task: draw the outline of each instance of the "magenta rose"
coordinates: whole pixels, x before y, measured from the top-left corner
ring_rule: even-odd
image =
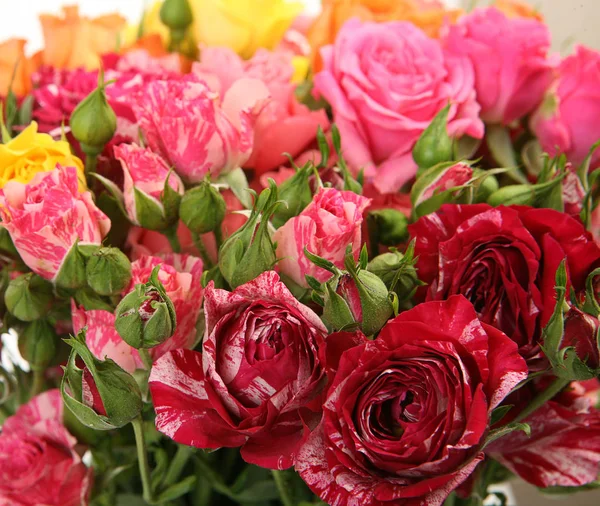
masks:
[[[290,467],[294,456],[318,418],[319,403],[315,401],[323,386],[324,373],[317,353],[327,332],[319,318],[312,310],[297,301],[272,270],[230,292],[214,288],[211,282],[205,290],[206,329],[201,352],[182,350],[170,352],[155,363],[150,376],[150,388],[156,412],[157,429],[177,442],[201,448],[241,447],[241,454],[245,461],[267,468],[280,469]]]
[[[475,99],[473,68],[468,59],[451,53],[442,48],[439,41],[430,38],[413,24],[406,22],[373,23],[352,19],[345,23],[337,36],[335,44],[322,48],[323,70],[314,77],[315,88],[332,106],[335,121],[340,129],[345,156],[355,173],[364,167],[367,180],[371,180],[381,192],[394,193],[415,176],[417,167],[412,158],[412,149],[419,137],[439,112],[450,102],[448,131],[454,138],[466,134],[478,138],[483,137],[483,124],[479,118],[479,107]]]
[[[574,54],[564,59],[559,66],[557,79],[549,90],[545,100],[532,117],[531,128],[540,141],[544,150],[553,156],[563,152],[574,165],[581,165],[593,144],[600,139],[600,52],[581,46],[576,46]],[[598,165],[599,158],[596,154],[593,163],[594,168]]]
[[[0,504],[4,506],[83,506],[88,504],[94,473],[83,464],[81,457],[81,448],[77,446],[77,441],[63,425],[63,406],[60,391],[50,390],[33,398],[26,404],[20,407],[17,413],[4,421],[0,438]]]
[[[341,191],[331,188],[323,188],[314,197],[312,202],[297,216],[291,219],[275,232],[273,239],[277,244],[277,258],[281,260],[275,265],[279,271],[300,286],[309,288],[304,275],[310,275],[322,282],[327,280],[331,275],[328,271],[316,266],[305,256],[304,249],[332,262],[338,267],[343,268],[346,249],[350,244],[356,259],[362,246],[361,237],[361,228],[363,213],[371,200],[350,191]]]
[[[547,323],[555,307],[555,274],[560,263],[565,258],[570,284],[577,293],[583,290],[588,273],[600,264],[600,249],[578,219],[553,210],[514,206],[493,208],[485,204],[473,205],[445,205],[437,212],[423,217],[409,228],[411,237],[416,239],[415,255],[419,258],[417,265],[419,277],[429,285],[425,295],[426,300],[443,300],[454,294],[462,294],[472,302],[482,321],[501,330],[517,343],[523,356],[530,361],[540,356],[539,340],[543,326]]]
[[[132,144],[121,144],[114,147],[114,155],[121,163],[124,177],[123,194],[125,207],[128,216],[132,223],[138,225],[146,219],[137,208],[138,198],[136,194],[141,193],[148,206],[148,201],[152,201],[155,205],[155,216],[164,216],[165,212],[162,195],[164,191],[166,181],[168,176],[169,186],[176,192],[183,196],[185,189],[182,181],[176,173],[170,172],[170,168],[160,156],[148,149]]]
[[[486,448],[486,453],[529,483],[542,488],[554,486],[577,487],[596,481],[600,470],[600,412],[596,407],[598,400],[598,379],[585,382],[573,382],[564,391],[542,406],[523,421],[531,426],[531,436],[527,435],[521,431],[515,431],[499,439]],[[515,406],[509,411],[508,415],[527,405],[533,398],[536,392],[532,382],[509,397],[505,403]],[[506,417],[501,422],[507,423],[511,420]]]
[[[352,340],[327,340],[327,368],[334,372],[323,407],[323,419],[296,456],[295,467],[309,487],[330,506],[393,506],[440,506],[451,492],[467,479],[484,456],[482,449],[489,429],[489,418],[492,411],[519,382],[527,377],[527,367],[514,342],[501,332],[479,320],[472,305],[463,296],[452,296],[446,301],[423,303],[389,321],[376,339],[351,347]],[[331,351],[330,346],[343,348]]]
[[[87,191],[80,192],[78,188],[78,177],[76,168],[58,166],[52,172],[37,173],[33,180],[26,184],[13,181],[7,183],[0,191],[0,213],[2,224],[8,231],[21,257],[31,270],[45,279],[54,280],[58,274],[65,258],[75,245],[100,245],[110,228],[110,219],[96,207],[91,193]]]
[[[186,181],[194,183],[202,180],[207,173],[217,176],[242,166],[250,156],[254,140],[253,124],[269,95],[268,89],[261,81],[254,79],[240,79],[219,99],[219,95],[210,89],[204,81],[192,74],[179,79],[157,80],[148,84],[138,96],[133,106],[139,125],[150,148],[164,158]]]
[[[208,47],[203,49],[201,62],[193,64],[193,72],[206,80],[210,87],[223,94],[238,80],[244,77],[258,79],[268,87],[271,98],[256,120],[254,145],[251,156],[244,165],[255,170],[259,174],[276,169],[288,160],[283,153],[288,153],[294,158],[301,154],[316,138],[319,125],[325,130],[330,126],[324,110],[312,111],[298,102],[294,92],[296,86],[291,82],[294,70],[291,62],[293,55],[282,52],[277,52],[260,49],[250,59],[245,61],[229,48],[221,47]]]
[[[475,86],[482,119],[489,123],[509,124],[532,112],[540,103],[552,80],[554,63],[548,56],[550,45],[550,34],[547,24],[533,18],[509,17],[494,7],[478,9],[460,18],[456,24],[450,26],[443,39],[443,45],[452,53],[468,57],[475,68]]]

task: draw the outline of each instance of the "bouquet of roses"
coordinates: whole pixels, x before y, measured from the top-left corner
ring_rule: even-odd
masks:
[[[128,27],[117,14],[90,20],[71,7],[60,16],[41,16],[46,47],[31,58],[24,56],[24,41],[10,40],[0,45],[1,142],[0,147],[0,282],[4,346],[0,380],[0,506],[33,505],[480,506],[492,496],[502,505],[507,498],[489,486],[516,476],[552,494],[600,487],[599,333],[600,295],[599,197],[600,53],[582,46],[564,59],[551,54],[549,29],[535,10],[513,0],[467,12],[446,10],[437,1],[325,1],[319,18],[303,18],[301,5],[278,0],[166,0],[148,9],[138,27]]]

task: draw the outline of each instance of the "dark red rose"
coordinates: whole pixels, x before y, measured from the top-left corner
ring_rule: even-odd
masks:
[[[298,453],[295,465],[302,478],[321,499],[331,506],[440,506],[453,489],[464,482],[483,458],[482,445],[488,431],[489,414],[519,382],[527,377],[527,367],[514,342],[496,328],[480,322],[471,304],[463,296],[452,296],[446,301],[424,303],[398,316],[384,327],[377,338],[347,349],[350,339],[327,340],[326,348],[342,346],[342,352],[327,349],[326,356],[336,363],[326,366],[337,370],[328,388],[321,422]]]
[[[486,448],[486,452],[523,479],[538,487],[560,486],[571,487],[581,486],[595,481],[600,471],[600,411],[594,407],[598,400],[598,380],[583,382],[573,382],[566,390],[544,405],[523,421],[531,426],[531,436],[527,435],[521,431],[515,431],[499,439]],[[530,403],[537,392],[535,384],[531,383],[507,398],[506,403],[515,406],[501,423],[506,423],[524,406]],[[548,381],[542,381],[545,387]]]
[[[438,212],[425,216],[409,227],[411,237],[416,239],[415,254],[420,258],[417,265],[419,277],[429,285],[424,296],[425,300],[442,300],[453,294],[462,294],[472,302],[481,320],[500,329],[518,344],[521,354],[533,364],[533,359],[540,356],[539,341],[542,329],[549,319],[555,306],[555,274],[560,262],[566,258],[568,275],[572,287],[578,292],[583,289],[588,273],[600,264],[600,249],[578,219],[553,210],[514,206],[493,208],[485,204],[472,205],[444,205]]]
[[[320,407],[318,397],[324,385],[325,372],[317,356],[327,330],[312,310],[298,302],[280,280],[277,273],[270,271],[231,292],[218,289],[209,284],[205,292],[206,329],[201,353],[189,350],[176,350],[165,355],[155,363],[150,378],[150,387],[157,416],[156,423],[158,430],[180,443],[202,448],[241,447],[241,455],[247,462],[274,469],[283,469],[291,466],[297,449],[307,436],[310,426],[315,427]]]

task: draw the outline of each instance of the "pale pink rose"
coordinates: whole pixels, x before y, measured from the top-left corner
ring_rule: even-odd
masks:
[[[268,89],[261,81],[254,79],[239,79],[220,98],[219,94],[211,90],[206,83],[196,76],[190,75],[166,81],[159,80],[149,83],[139,95],[133,106],[139,125],[150,148],[161,155],[185,180],[192,183],[201,181],[207,173],[217,176],[242,166],[251,154],[254,138],[253,124],[269,95]]]
[[[182,196],[185,191],[183,183],[177,174],[173,172],[169,174],[170,168],[160,156],[148,149],[132,144],[121,144],[114,147],[114,155],[121,162],[124,178],[124,186],[123,191],[125,206],[129,219],[135,224],[140,225],[140,220],[136,206],[136,191],[142,192],[147,197],[153,200],[158,208],[164,212],[164,207],[161,195],[163,194],[167,177],[169,177],[169,186]]]
[[[246,77],[261,80],[269,90],[271,98],[262,110],[255,123],[254,147],[250,158],[245,162],[244,167],[252,168],[259,174],[275,169],[287,161],[283,153],[288,153],[293,157],[298,156],[315,141],[318,128],[328,129],[329,124],[325,111],[311,111],[297,100],[294,92],[295,86],[291,81],[294,70],[291,61],[292,55],[288,52],[259,49],[250,60],[243,60],[229,48],[221,47],[204,48],[201,61],[193,65],[193,73],[205,80],[212,89],[222,94],[228,91],[235,82]]]
[[[54,280],[71,248],[76,245],[100,245],[110,228],[110,219],[96,207],[90,191],[79,192],[77,170],[73,167],[62,167],[58,165],[52,172],[39,173],[27,184],[11,181],[0,190],[0,213],[2,224],[8,231],[22,259],[31,270],[45,279]]]
[[[76,448],[77,441],[63,425],[63,406],[59,390],[54,389],[38,395],[19,408],[16,414],[5,420],[0,437],[0,504],[4,506],[84,506],[88,504],[94,474],[82,462],[80,452],[82,448]]]
[[[547,56],[550,46],[550,33],[546,24],[533,18],[514,17],[510,18],[496,8],[476,9],[460,19],[456,24],[449,27],[443,39],[445,47],[456,54],[467,56],[471,61],[475,69],[475,87],[483,121],[490,123],[509,124],[532,112],[540,103],[552,79],[555,61]]]
[[[277,270],[301,286],[309,288],[305,278],[307,274],[322,282],[330,278],[331,274],[325,270],[315,265],[305,256],[304,249],[332,262],[339,268],[343,268],[346,248],[350,245],[356,259],[362,246],[361,237],[361,226],[364,212],[371,200],[349,191],[341,191],[331,188],[322,188],[310,204],[297,216],[291,219],[275,232],[272,240],[277,243],[277,258],[282,260],[276,264]]]
[[[553,156],[563,152],[571,162],[578,166],[583,162],[593,144],[600,139],[600,52],[581,46],[576,46],[574,54],[564,59],[559,66],[558,77],[551,87],[543,103],[531,118],[531,128],[540,141],[544,150]],[[597,153],[592,162],[592,167],[597,167],[600,157]]]
[[[478,138],[483,137],[483,124],[479,118],[479,107],[475,99],[473,68],[468,59],[446,52],[437,40],[432,39],[410,22],[389,22],[385,23],[363,22],[355,18],[345,23],[338,35],[335,44],[322,48],[323,70],[314,77],[315,91],[324,97],[332,106],[335,122],[340,130],[345,158],[355,173],[364,168],[367,181],[372,181],[381,192],[394,193],[415,176],[417,167],[412,158],[412,149],[419,137],[439,112],[450,102],[448,131],[454,138],[466,134]]]

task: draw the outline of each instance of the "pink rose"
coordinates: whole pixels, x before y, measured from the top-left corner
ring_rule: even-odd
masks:
[[[326,334],[326,329],[317,315],[309,308],[297,301],[272,270],[230,292],[214,288],[211,281],[207,288],[205,305],[206,329],[201,351],[178,350],[165,355],[153,367],[150,378],[150,388],[156,412],[156,425],[159,431],[180,443],[202,448],[241,447],[241,455],[245,461],[267,468],[284,469],[291,466],[294,455],[317,420],[320,403],[314,401],[322,388],[325,374],[319,362],[318,351]]]
[[[77,171],[74,167],[62,167],[58,165],[52,172],[39,173],[27,184],[11,181],[0,190],[0,213],[2,224],[8,231],[22,259],[35,273],[48,280],[54,280],[58,274],[64,260],[70,251],[77,243],[81,245],[100,245],[110,228],[110,219],[96,207],[90,192],[86,191],[79,193]]]
[[[437,114],[450,102],[449,133],[456,138],[466,134],[480,139],[483,135],[483,124],[478,117],[479,107],[475,99],[473,68],[467,58],[445,51],[437,40],[428,38],[420,29],[408,22],[373,23],[350,19],[340,30],[335,43],[322,49],[323,70],[314,77],[315,88],[332,106],[335,121],[340,129],[345,156],[355,173],[364,167],[367,180],[371,180],[381,192],[393,193],[415,176],[417,167],[412,158],[412,149],[419,137]]]
[[[508,17],[496,8],[477,9],[460,19],[457,24],[450,26],[443,39],[446,48],[456,54],[466,56],[470,59],[475,69],[475,87],[477,94],[477,100],[481,107],[481,117],[485,122],[508,124],[521,118],[531,112],[539,105],[552,79],[554,65],[548,54],[550,46],[550,34],[547,25],[540,21],[532,18]]]
[[[308,288],[305,275],[310,275],[322,282],[327,280],[332,274],[315,265],[305,256],[304,249],[332,262],[338,267],[343,268],[346,249],[350,244],[356,259],[361,249],[361,227],[363,213],[371,200],[350,191],[341,191],[331,188],[323,188],[315,196],[312,201],[298,216],[291,219],[275,232],[272,240],[277,243],[277,257],[282,260],[276,264],[279,271],[299,285]]]
[[[139,95],[133,106],[139,125],[150,148],[161,155],[187,182],[200,182],[208,172],[214,176],[231,171],[243,165],[251,154],[254,138],[253,123],[269,95],[268,90],[262,82],[254,79],[240,79],[225,93],[221,102],[218,94],[211,90],[206,83],[196,76],[190,75],[180,79],[167,81],[159,80],[149,83]]]
[[[578,166],[583,162],[593,144],[600,139],[600,52],[581,46],[576,46],[574,54],[564,59],[559,66],[557,78],[548,93],[544,102],[531,118],[531,128],[539,139],[544,150],[553,156],[559,153],[565,153],[570,162]],[[591,166],[596,167],[600,157],[596,155]]]
[[[172,171],[169,175],[170,168],[161,157],[148,149],[140,147],[134,144],[121,144],[114,147],[114,155],[121,162],[124,178],[124,202],[129,219],[135,224],[139,225],[142,217],[138,215],[137,202],[137,192],[141,192],[144,198],[154,201],[158,215],[166,215],[162,199],[166,181],[169,176],[169,186],[182,196],[185,190],[183,183],[177,174]]]
[[[76,449],[77,441],[63,425],[63,406],[59,390],[50,390],[33,398],[26,404],[20,407],[16,414],[5,420],[0,437],[0,504],[4,506],[82,506],[88,504],[93,477],[92,472],[82,462],[80,452]]]
[[[311,111],[297,100],[294,92],[295,86],[291,81],[294,69],[291,63],[292,55],[282,52],[273,52],[260,48],[250,60],[244,61],[228,47],[204,48],[202,55],[202,61],[193,65],[193,72],[204,80],[215,90],[223,94],[238,80],[244,78],[252,78],[260,80],[268,87],[271,98],[256,120],[253,153],[243,166],[255,169],[258,174],[275,169],[288,160],[282,153],[288,153],[293,157],[298,156],[315,140],[318,128],[327,129],[329,124],[325,110]]]

